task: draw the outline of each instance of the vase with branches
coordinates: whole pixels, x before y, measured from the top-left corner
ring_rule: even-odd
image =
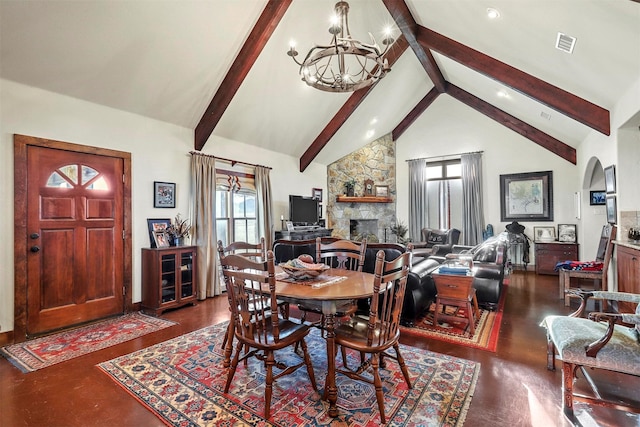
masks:
[[[179,213],[174,219],[174,221],[168,226],[166,231],[173,240],[175,246],[182,246],[184,243],[184,239],[190,237],[191,226],[188,219],[182,219]]]

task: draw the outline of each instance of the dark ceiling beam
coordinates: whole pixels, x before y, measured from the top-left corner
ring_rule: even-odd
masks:
[[[392,131],[392,138],[395,142],[413,123],[435,100],[440,95],[440,91],[434,86],[419,102]],[[446,81],[445,86],[446,88]]]
[[[300,159],[300,173],[304,171],[327,144],[333,136],[347,120],[360,104],[368,95],[375,86],[366,87],[356,91],[352,94],[303,154]],[[389,66],[392,67],[399,58],[408,48],[408,44],[404,36],[400,36],[391,47],[385,56],[388,61]]]
[[[455,41],[424,27],[419,26],[417,30],[417,40],[427,49],[431,49],[499,82],[581,123],[606,135],[610,135],[610,122],[609,111],[559,88]]]
[[[418,28],[417,24],[404,0],[383,0],[383,2],[390,13],[399,29],[430,78],[440,94],[446,92],[446,81],[433,56],[429,49],[424,49],[422,45],[417,41],[416,35]]]
[[[449,83],[446,93],[463,103],[539,145],[575,165],[576,163],[576,150],[572,147],[562,142],[501,110],[473,95],[454,85]]]
[[[266,6],[241,49],[195,129],[194,146],[196,150],[201,150],[204,146],[247,75],[293,0],[269,0]]]

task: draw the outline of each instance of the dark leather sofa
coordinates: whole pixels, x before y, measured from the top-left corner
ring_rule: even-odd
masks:
[[[444,262],[453,260],[458,256],[463,254],[472,256],[475,271],[473,285],[476,290],[476,294],[479,304],[484,308],[492,310],[496,309],[502,293],[505,272],[506,260],[509,239],[507,233],[502,233],[474,246],[454,245],[450,254],[443,257],[432,257],[440,262]]]
[[[408,276],[403,308],[402,313],[402,324],[412,325],[416,318],[424,309],[428,308],[435,295],[435,287],[430,272],[439,266],[439,260],[414,256],[412,260],[412,266]],[[278,240],[274,243],[273,250],[276,264],[290,260],[304,254],[309,254],[315,258],[316,246],[316,240],[301,240],[297,241],[285,240]],[[406,251],[405,246],[394,243],[368,243],[367,246],[363,271],[370,273],[374,272],[376,254],[380,250],[384,251],[386,260],[393,260]],[[359,302],[359,311],[367,312],[366,302]],[[323,242],[333,241],[337,238],[322,238]]]

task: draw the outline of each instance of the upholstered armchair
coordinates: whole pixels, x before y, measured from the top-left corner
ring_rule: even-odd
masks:
[[[428,228],[423,228],[421,231],[422,242],[413,242],[414,248],[414,255],[420,256],[431,255],[443,256],[451,252],[453,245],[457,245],[460,234],[460,230],[453,228],[445,230],[441,230]]]
[[[635,313],[590,312],[587,318],[583,318],[588,299],[591,298],[609,301],[609,307],[616,307],[618,302],[640,304],[640,295],[620,292],[594,291],[589,292],[571,289],[570,294],[581,298],[581,305],[576,312],[568,316],[551,315],[545,318],[541,325],[547,329],[548,344],[547,353],[547,369],[555,370],[555,356],[562,360],[563,412],[569,419],[574,420],[573,401],[579,401],[602,406],[614,407],[636,413],[640,410],[636,403],[616,401],[612,402],[607,400],[597,392],[596,385],[587,371],[598,369],[636,376],[640,376],[640,305],[636,306]],[[594,391],[593,395],[578,394],[574,390],[574,383],[578,377],[579,370]],[[632,399],[636,396],[628,396]]]

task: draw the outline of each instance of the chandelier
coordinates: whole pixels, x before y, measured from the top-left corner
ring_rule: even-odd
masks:
[[[335,17],[328,31],[333,36],[329,45],[316,45],[308,52],[303,62],[299,62],[296,58],[298,53],[292,44],[287,53],[300,67],[299,73],[306,84],[321,90],[331,92],[351,92],[372,85],[386,75],[390,70],[387,60],[383,57],[394,40],[387,30],[382,43],[385,47],[382,52],[370,32],[371,44],[366,44],[352,38],[348,24],[348,18],[349,4],[343,0],[335,4]]]

